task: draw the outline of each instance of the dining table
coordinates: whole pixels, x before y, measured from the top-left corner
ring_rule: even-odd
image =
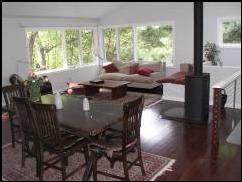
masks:
[[[120,104],[113,104],[107,101],[100,101],[93,99],[89,99],[89,104],[90,108],[89,111],[83,111],[83,99],[86,97],[82,95],[75,95],[61,94],[61,98],[63,107],[61,109],[57,109],[56,114],[58,122],[60,127],[66,129],[71,132],[78,135],[85,137],[91,142],[100,134],[110,127],[122,121],[123,115],[123,106]],[[41,104],[55,104],[55,94],[48,94],[41,96]],[[91,174],[92,164],[92,160],[89,160],[87,164],[82,181],[87,181]]]

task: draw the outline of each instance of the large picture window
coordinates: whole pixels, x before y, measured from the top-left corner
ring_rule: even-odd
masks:
[[[174,25],[170,23],[170,24],[143,25],[138,25],[119,27],[108,27],[103,29],[104,41],[104,49],[106,61],[113,61],[117,60],[126,61],[130,61],[134,60],[137,61],[141,60],[150,61],[161,61],[166,62],[172,64],[172,61],[174,53]]]
[[[218,21],[218,38],[219,46],[222,47],[241,47],[241,22],[240,18],[236,17],[234,18],[219,18]]]
[[[49,70],[79,66],[85,64],[94,63],[94,56],[93,49],[94,43],[93,29],[63,29],[59,30],[55,29],[53,30],[30,30],[26,31],[26,35],[29,52],[29,56],[32,70],[39,71]]]

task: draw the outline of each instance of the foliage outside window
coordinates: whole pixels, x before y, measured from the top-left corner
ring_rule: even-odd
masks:
[[[29,54],[31,62],[31,66],[32,70],[39,71],[57,69],[66,67],[70,67],[77,66],[83,63],[93,63],[93,30],[82,30],[74,29],[58,30],[54,30],[49,30],[27,31],[26,36],[29,50]]]
[[[221,18],[219,22],[219,42],[220,46],[224,47],[228,46],[229,47],[240,47],[241,45],[241,20],[238,18],[233,18],[229,19],[225,18]]]
[[[165,61],[167,62],[171,61],[172,55],[172,27],[167,25],[168,26],[147,26],[137,27],[138,41],[138,60],[148,60]]]
[[[81,47],[83,59],[84,64],[85,63],[91,63],[93,60],[93,46],[94,48],[93,41],[93,32],[89,30],[84,30],[82,31],[81,32]]]
[[[125,61],[129,61],[133,59],[133,54],[132,31],[132,27],[123,27],[125,28],[121,28],[119,29],[120,39],[119,37],[120,41],[120,60]]]
[[[159,61],[170,63],[172,62],[173,52],[173,26],[169,25],[158,25],[154,26],[139,26],[129,27],[107,28],[104,29],[104,47],[107,61],[112,61],[116,60],[129,61],[136,59],[136,60]],[[138,51],[133,51],[136,49]]]
[[[78,37],[79,33],[78,30],[66,30],[65,33],[66,48],[67,52],[66,50],[67,65],[70,66],[76,65],[79,64],[79,58],[78,41]]]
[[[109,28],[104,30],[104,40],[105,52],[106,60],[109,61],[113,62],[114,61],[117,59],[116,48],[116,38],[115,29]]]

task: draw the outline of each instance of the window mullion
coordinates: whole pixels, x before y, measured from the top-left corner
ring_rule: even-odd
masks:
[[[119,28],[117,28],[115,29],[116,37],[116,48],[117,60],[120,61],[120,41]]]
[[[65,33],[65,30],[63,30],[61,31],[62,45],[63,58],[63,62],[64,68],[67,68],[68,66],[67,62],[66,49]]]
[[[138,61],[138,59],[137,56],[138,58],[137,53],[137,30],[136,26],[132,26],[133,30],[133,53],[134,61]]]
[[[82,30],[79,30],[78,37],[78,42],[79,56],[79,63],[81,66],[84,62],[83,61],[83,52],[81,44],[82,46]]]

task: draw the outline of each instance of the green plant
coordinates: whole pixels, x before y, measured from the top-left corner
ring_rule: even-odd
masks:
[[[207,41],[204,47],[204,51],[206,59],[209,61],[211,61],[212,65],[218,65],[219,62],[220,66],[222,62],[221,61],[219,58],[219,55],[220,51],[217,47],[215,43],[211,43]]]

